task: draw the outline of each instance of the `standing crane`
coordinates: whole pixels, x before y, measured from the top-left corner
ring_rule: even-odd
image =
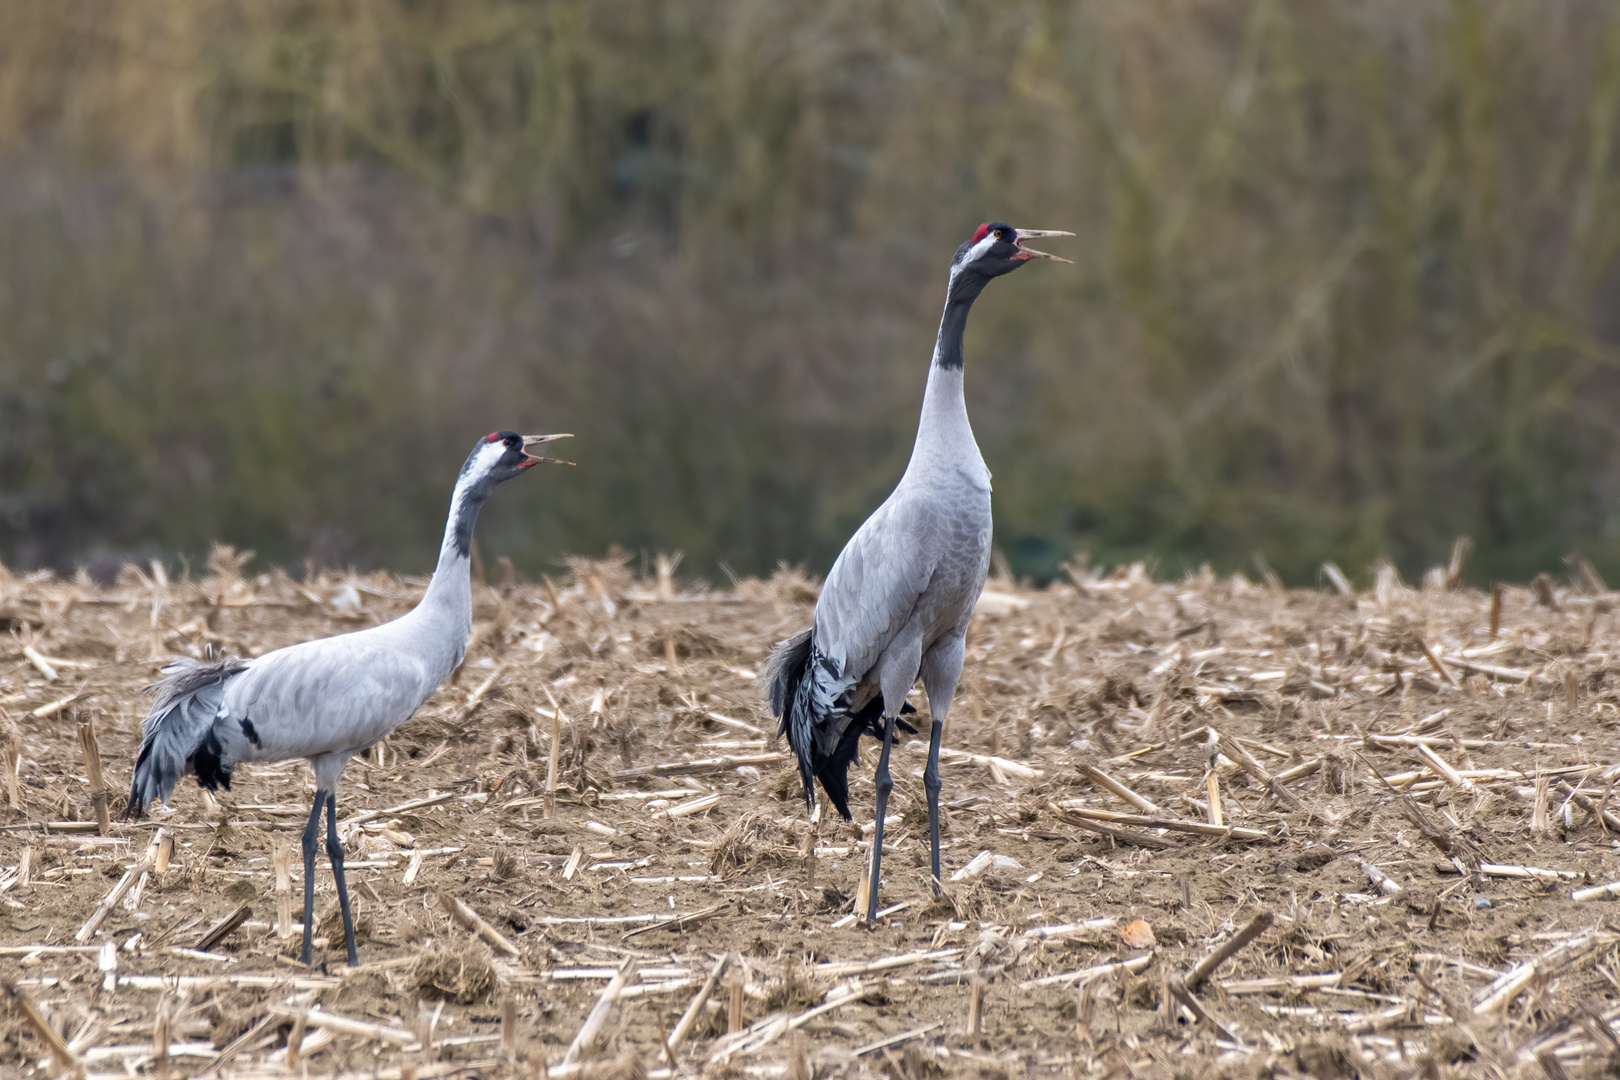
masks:
[[[304,874],[303,963],[310,963],[314,914],[314,862],[322,807],[327,811],[327,849],[341,909],[348,965],[359,964],[336,819],[337,782],[348,760],[390,734],[412,716],[464,657],[472,622],[470,552],[477,514],[497,485],[551,459],[532,453],[534,447],[568,435],[525,436],[497,431],[480,440],[462,468],[456,484],[438,563],[423,598],[413,610],[389,623],[346,634],[288,646],[252,659],[226,658],[209,662],[182,660],[164,668],[165,679],[151,688],[157,697],[145,721],[126,814],[138,818],[154,798],[166,801],[179,777],[191,772],[205,790],[229,789],[234,768],[240,763],[307,758],[315,775],[317,792],[302,840]]]
[[[808,808],[813,808],[815,778],[842,817],[849,821],[847,772],[863,732],[883,739],[876,771],[876,808],[866,919],[876,921],[885,812],[892,787],[888,761],[895,728],[915,732],[899,715],[913,710],[905,700],[920,676],[930,704],[931,734],[924,780],[928,806],[932,883],[936,896],[940,890],[939,755],[942,730],[962,670],[966,629],[987,576],[991,550],[991,477],[973,437],[963,395],[963,333],[971,306],[990,281],[1036,258],[1068,261],[1025,246],[1026,240],[1071,232],[1018,229],[995,222],[981,224],[954,256],[912,456],[897,487],[848,542],[834,564],[818,597],[813,627],[777,644],[766,667],[767,701],[797,757]]]

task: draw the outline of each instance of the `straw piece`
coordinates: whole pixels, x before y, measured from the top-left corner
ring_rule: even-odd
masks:
[[[199,952],[207,952],[240,926],[251,914],[250,904],[244,903],[215,923],[192,947]]]
[[[1088,764],[1081,764],[1077,766],[1079,772],[1098,786],[1114,794],[1147,814],[1156,814],[1161,812],[1160,808],[1096,766]]]
[[[1042,770],[1026,764],[995,755],[983,755],[942,746],[940,754],[942,763],[968,763],[983,766],[991,770],[993,776],[998,770],[1004,777],[1014,777],[1021,780],[1033,780],[1042,778],[1045,774]],[[920,744],[914,744],[923,750],[927,749]]]
[[[12,810],[19,811],[23,809],[21,790],[18,776],[20,768],[20,754],[17,747],[8,738],[0,748],[0,770],[4,770],[8,803]]]
[[[500,1038],[502,1053],[511,1063],[516,1061],[517,1027],[517,1017],[516,1002],[508,996],[502,999],[500,1029]]]
[[[1570,895],[1573,901],[1579,902],[1620,897],[1620,881],[1572,891]]]
[[[1455,688],[1457,684],[1448,670],[1422,637],[1416,639],[1420,649],[1428,662],[1436,673],[1446,685]]]
[[[1319,757],[1287,769],[1275,774],[1275,778],[1280,784],[1306,778],[1321,770],[1325,760]]]
[[[770,752],[759,754],[698,760],[681,763],[663,763],[632,768],[612,774],[612,779],[617,782],[653,776],[699,775],[730,771],[740,766],[768,764],[783,760],[787,756],[781,752]]]
[[[1272,925],[1275,917],[1272,911],[1261,911],[1238,933],[1220,945],[1190,970],[1183,981],[1188,990],[1195,990],[1204,983],[1219,966]]]
[[[1601,947],[1609,945],[1620,939],[1613,933],[1601,930],[1591,930],[1554,945],[1531,960],[1520,964],[1501,976],[1481,992],[1473,1010],[1476,1015],[1489,1013],[1505,1006],[1538,975],[1545,976],[1570,964]]]
[[[95,933],[117,903],[134,883],[137,878],[151,868],[155,860],[155,853],[150,848],[137,864],[129,868],[103,899],[89,919],[83,924],[75,936],[75,940],[81,943],[87,942]]]
[[[1519,683],[1534,682],[1544,685],[1556,685],[1555,681],[1536,671],[1498,666],[1454,656],[1447,659],[1451,665],[1495,679]]]
[[[942,1026],[945,1021],[938,1021],[882,1038],[857,1048],[853,1052],[855,1057],[863,1057],[921,1037]]]
[[[1348,599],[1355,599],[1355,592],[1343,571],[1333,561],[1326,561],[1321,564],[1322,573],[1330,582],[1341,597]]]
[[[656,815],[673,819],[701,813],[718,805],[721,797],[719,793],[713,793],[706,795],[700,796],[687,802],[655,812]]]
[[[738,972],[733,971],[727,977],[728,995],[728,1035],[741,1031],[743,1026],[743,1012],[745,983]]]
[[[561,727],[562,713],[548,687],[543,686],[552,706],[550,751],[542,814],[543,819],[550,820],[556,816],[556,793],[558,784],[561,749]]]
[[[795,1030],[812,1020],[828,1012],[862,998],[868,991],[864,985],[858,983],[851,986],[834,988],[827,1000],[791,1017],[776,1013],[745,1029],[728,1034],[717,1041],[709,1059],[711,1064],[720,1062],[732,1057],[756,1053],[784,1034]]]
[[[717,723],[743,731],[769,738],[771,734],[764,729],[752,724],[726,716],[713,710],[705,709],[701,713]]]
[[[1270,839],[1270,835],[1262,830],[1233,826],[1218,826],[1193,821],[1128,814],[1075,805],[1063,806],[1049,803],[1049,808],[1058,813],[1071,813],[1091,820],[1194,833],[1201,835],[1255,841]]]
[[[78,729],[84,756],[92,803],[96,816],[98,832],[105,836],[111,829],[108,802],[108,793],[103,777],[100,752],[92,720],[88,713],[82,712]]]
[[[214,1056],[202,1070],[203,1074],[216,1073],[232,1060],[245,1048],[261,1036],[272,1024],[277,1022],[279,1018],[272,1013],[268,1012],[251,1027],[228,1044]]]
[[[58,1072],[63,1073],[79,1068],[78,1058],[52,1026],[48,1024],[30,997],[8,978],[0,975],[0,995],[11,1007],[9,1011],[20,1012],[28,1025],[48,1048]]]
[[[1206,755],[1208,760],[1205,775],[1205,783],[1207,799],[1207,814],[1209,825],[1217,827],[1224,827],[1224,816],[1222,812],[1217,762],[1220,754],[1219,743],[1219,733],[1212,727],[1207,727]]]
[[[1296,811],[1305,809],[1305,804],[1284,785],[1281,781],[1262,766],[1238,740],[1224,737],[1221,742],[1222,751],[1232,758],[1241,768],[1263,784],[1272,795]]]
[[[1118,842],[1146,848],[1150,850],[1169,850],[1179,846],[1173,841],[1153,835],[1107,825],[1074,811],[1064,809],[1050,803],[1048,809],[1056,818],[1066,824],[1104,835]]]
[[[1449,784],[1464,791],[1472,791],[1474,785],[1427,745],[1419,742],[1415,747],[1417,754],[1439,775]]]
[[[292,934],[291,848],[289,843],[284,840],[276,843],[272,853],[274,867],[277,910],[276,937],[284,940]]]
[[[456,727],[462,726],[475,713],[485,697],[509,666],[507,662],[502,662],[470,693],[466,702],[458,712],[453,722]]]
[[[567,1066],[578,1061],[582,1051],[593,1042],[602,1027],[619,991],[636,978],[637,960],[632,957],[625,960],[618,971],[603,990],[565,1054],[562,1065]]]
[[[632,929],[621,935],[621,941],[627,941],[636,936],[661,930],[676,930],[683,931],[731,907],[730,903],[721,903],[709,907],[667,919],[660,922]]]
[[[1488,877],[1541,879],[1548,880],[1577,880],[1581,875],[1573,871],[1564,871],[1517,865],[1512,865],[1481,863],[1478,868],[1479,872]],[[1455,863],[1447,860],[1437,860],[1434,864],[1435,872],[1451,874],[1460,872]]]
[[[1270,977],[1246,980],[1224,980],[1218,984],[1221,990],[1230,996],[1284,992],[1337,987],[1342,980],[1342,971],[1329,973]]]
[[[732,954],[728,952],[717,959],[704,983],[697,992],[668,1038],[668,1050],[672,1054],[678,1050],[689,1033],[699,1014],[723,976],[730,962]]]
[[[1169,994],[1189,1011],[1200,1022],[1213,1029],[1221,1038],[1234,1043],[1240,1042],[1228,1027],[1222,1024],[1209,1014],[1185,986],[1170,977],[1166,982]]]
[[[295,1030],[301,1017],[303,1025],[379,1041],[391,1042],[403,1046],[416,1041],[416,1034],[403,1027],[358,1020],[349,1017],[315,1008],[305,1009],[284,1004],[272,1004],[269,1011],[272,1015],[295,1019]],[[289,1038],[289,1048],[297,1041]]]
[[[390,817],[446,803],[458,797],[453,791],[448,793],[431,793],[426,797],[415,799],[386,809],[364,811],[342,821],[339,825],[341,831],[384,817]],[[301,815],[308,812],[305,808],[299,807],[296,812]],[[418,767],[423,763],[419,762],[414,764]]]
[[[1605,809],[1601,809],[1590,799],[1566,783],[1560,783],[1559,791],[1583,809],[1590,813],[1595,813],[1608,828],[1614,831],[1620,832],[1620,817]]]
[[[36,719],[44,719],[56,714],[81,697],[83,692],[82,689],[67,696],[34,709],[29,715]]]
[[[471,908],[447,892],[442,891],[437,894],[441,904],[445,909],[468,929],[474,932],[496,947],[515,957],[521,956],[521,950],[494,927],[480,916]]]
[[[1402,892],[1402,886],[1371,862],[1364,861],[1359,865],[1362,871],[1384,895],[1391,896]]]
[[[59,677],[58,673],[51,663],[31,645],[24,645],[22,649],[23,654],[36,669],[43,675],[47,682],[54,682]]]
[[[942,960],[956,956],[960,953],[960,949],[942,949],[901,954],[865,961],[831,962],[814,965],[809,970],[821,977],[834,978],[871,974],[919,963]]]
[[[166,873],[174,848],[174,836],[168,827],[164,826],[159,828],[152,842],[153,854],[153,872],[161,875]]]
[[[1147,968],[1152,962],[1154,954],[1149,954],[1120,962],[1099,965],[1039,978],[1021,983],[1019,989],[1029,989],[1045,985],[1064,984],[1087,981],[1119,971],[1137,973]]]

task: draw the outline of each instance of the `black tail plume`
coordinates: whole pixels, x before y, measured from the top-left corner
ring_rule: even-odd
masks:
[[[829,709],[820,706],[808,675],[812,663],[819,659],[810,629],[777,644],[766,666],[767,697],[772,713],[780,718],[779,735],[786,733],[797,759],[808,810],[814,807],[814,780],[819,779],[826,794],[842,818],[852,820],[848,804],[848,768],[857,756],[859,738],[864,732],[881,738],[885,704],[880,693],[854,713],[835,701]],[[917,728],[899,718],[895,725],[904,732],[916,735]],[[826,750],[827,736],[837,731],[837,742]],[[909,702],[902,704],[902,715],[916,712]]]
[[[146,689],[157,697],[143,724],[143,736],[132,779],[131,793],[125,812],[126,820],[139,818],[153,799],[167,799],[178,779],[188,771],[196,771],[200,785],[213,791],[222,786],[229,789],[232,762],[221,761],[222,748],[213,728],[226,682],[247,667],[245,661],[233,657],[210,662],[181,660],[162,669],[167,677]]]

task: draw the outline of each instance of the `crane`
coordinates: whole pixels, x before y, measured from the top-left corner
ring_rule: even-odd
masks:
[[[437,566],[421,601],[401,618],[371,628],[287,646],[251,659],[181,660],[162,669],[167,677],[149,689],[156,698],[145,720],[126,815],[139,818],[153,799],[167,800],[179,778],[191,772],[205,790],[228,789],[237,764],[307,758],[317,780],[314,802],[302,839],[304,875],[303,963],[311,962],[315,852],[322,807],[327,811],[327,849],[340,906],[349,966],[358,964],[351,909],[345,881],[342,848],[335,823],[338,780],[348,760],[383,738],[409,719],[463,658],[472,623],[470,557],[473,529],[480,509],[499,484],[551,459],[532,452],[535,447],[569,435],[523,436],[500,430],[481,439],[465,462],[456,483]]]
[[[939,755],[942,730],[962,670],[966,629],[986,579],[991,551],[991,478],[973,436],[963,396],[963,333],[971,306],[990,281],[1037,258],[1069,261],[1025,246],[1028,239],[1074,235],[1063,231],[1018,229],[999,222],[982,223],[952,259],[945,305],[926,385],[917,435],[907,468],[892,494],[860,527],[838,556],[818,597],[813,627],[775,645],[764,675],[769,705],[797,758],[808,807],[813,810],[815,778],[844,820],[849,820],[847,773],[863,733],[883,739],[875,776],[876,808],[866,919],[876,920],[885,813],[892,784],[888,764],[895,728],[916,732],[900,715],[914,711],[905,700],[920,676],[930,705],[931,733],[924,782],[928,806],[932,883],[936,896],[940,888]]]

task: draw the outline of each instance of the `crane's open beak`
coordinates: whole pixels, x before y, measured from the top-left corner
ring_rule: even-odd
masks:
[[[1045,252],[1036,250],[1025,246],[1025,240],[1032,238],[1070,236],[1076,235],[1071,232],[1056,230],[1015,229],[1016,236],[1015,245],[1019,252],[1012,257],[1015,261],[1023,261],[1035,258],[1041,258],[1068,263],[1072,261]]]
[[[533,448],[553,441],[572,437],[572,434],[549,434],[551,435],[528,436],[523,437],[522,448],[527,460],[522,464],[526,467],[545,463],[549,464],[572,465],[575,463],[547,457],[532,452]]]

